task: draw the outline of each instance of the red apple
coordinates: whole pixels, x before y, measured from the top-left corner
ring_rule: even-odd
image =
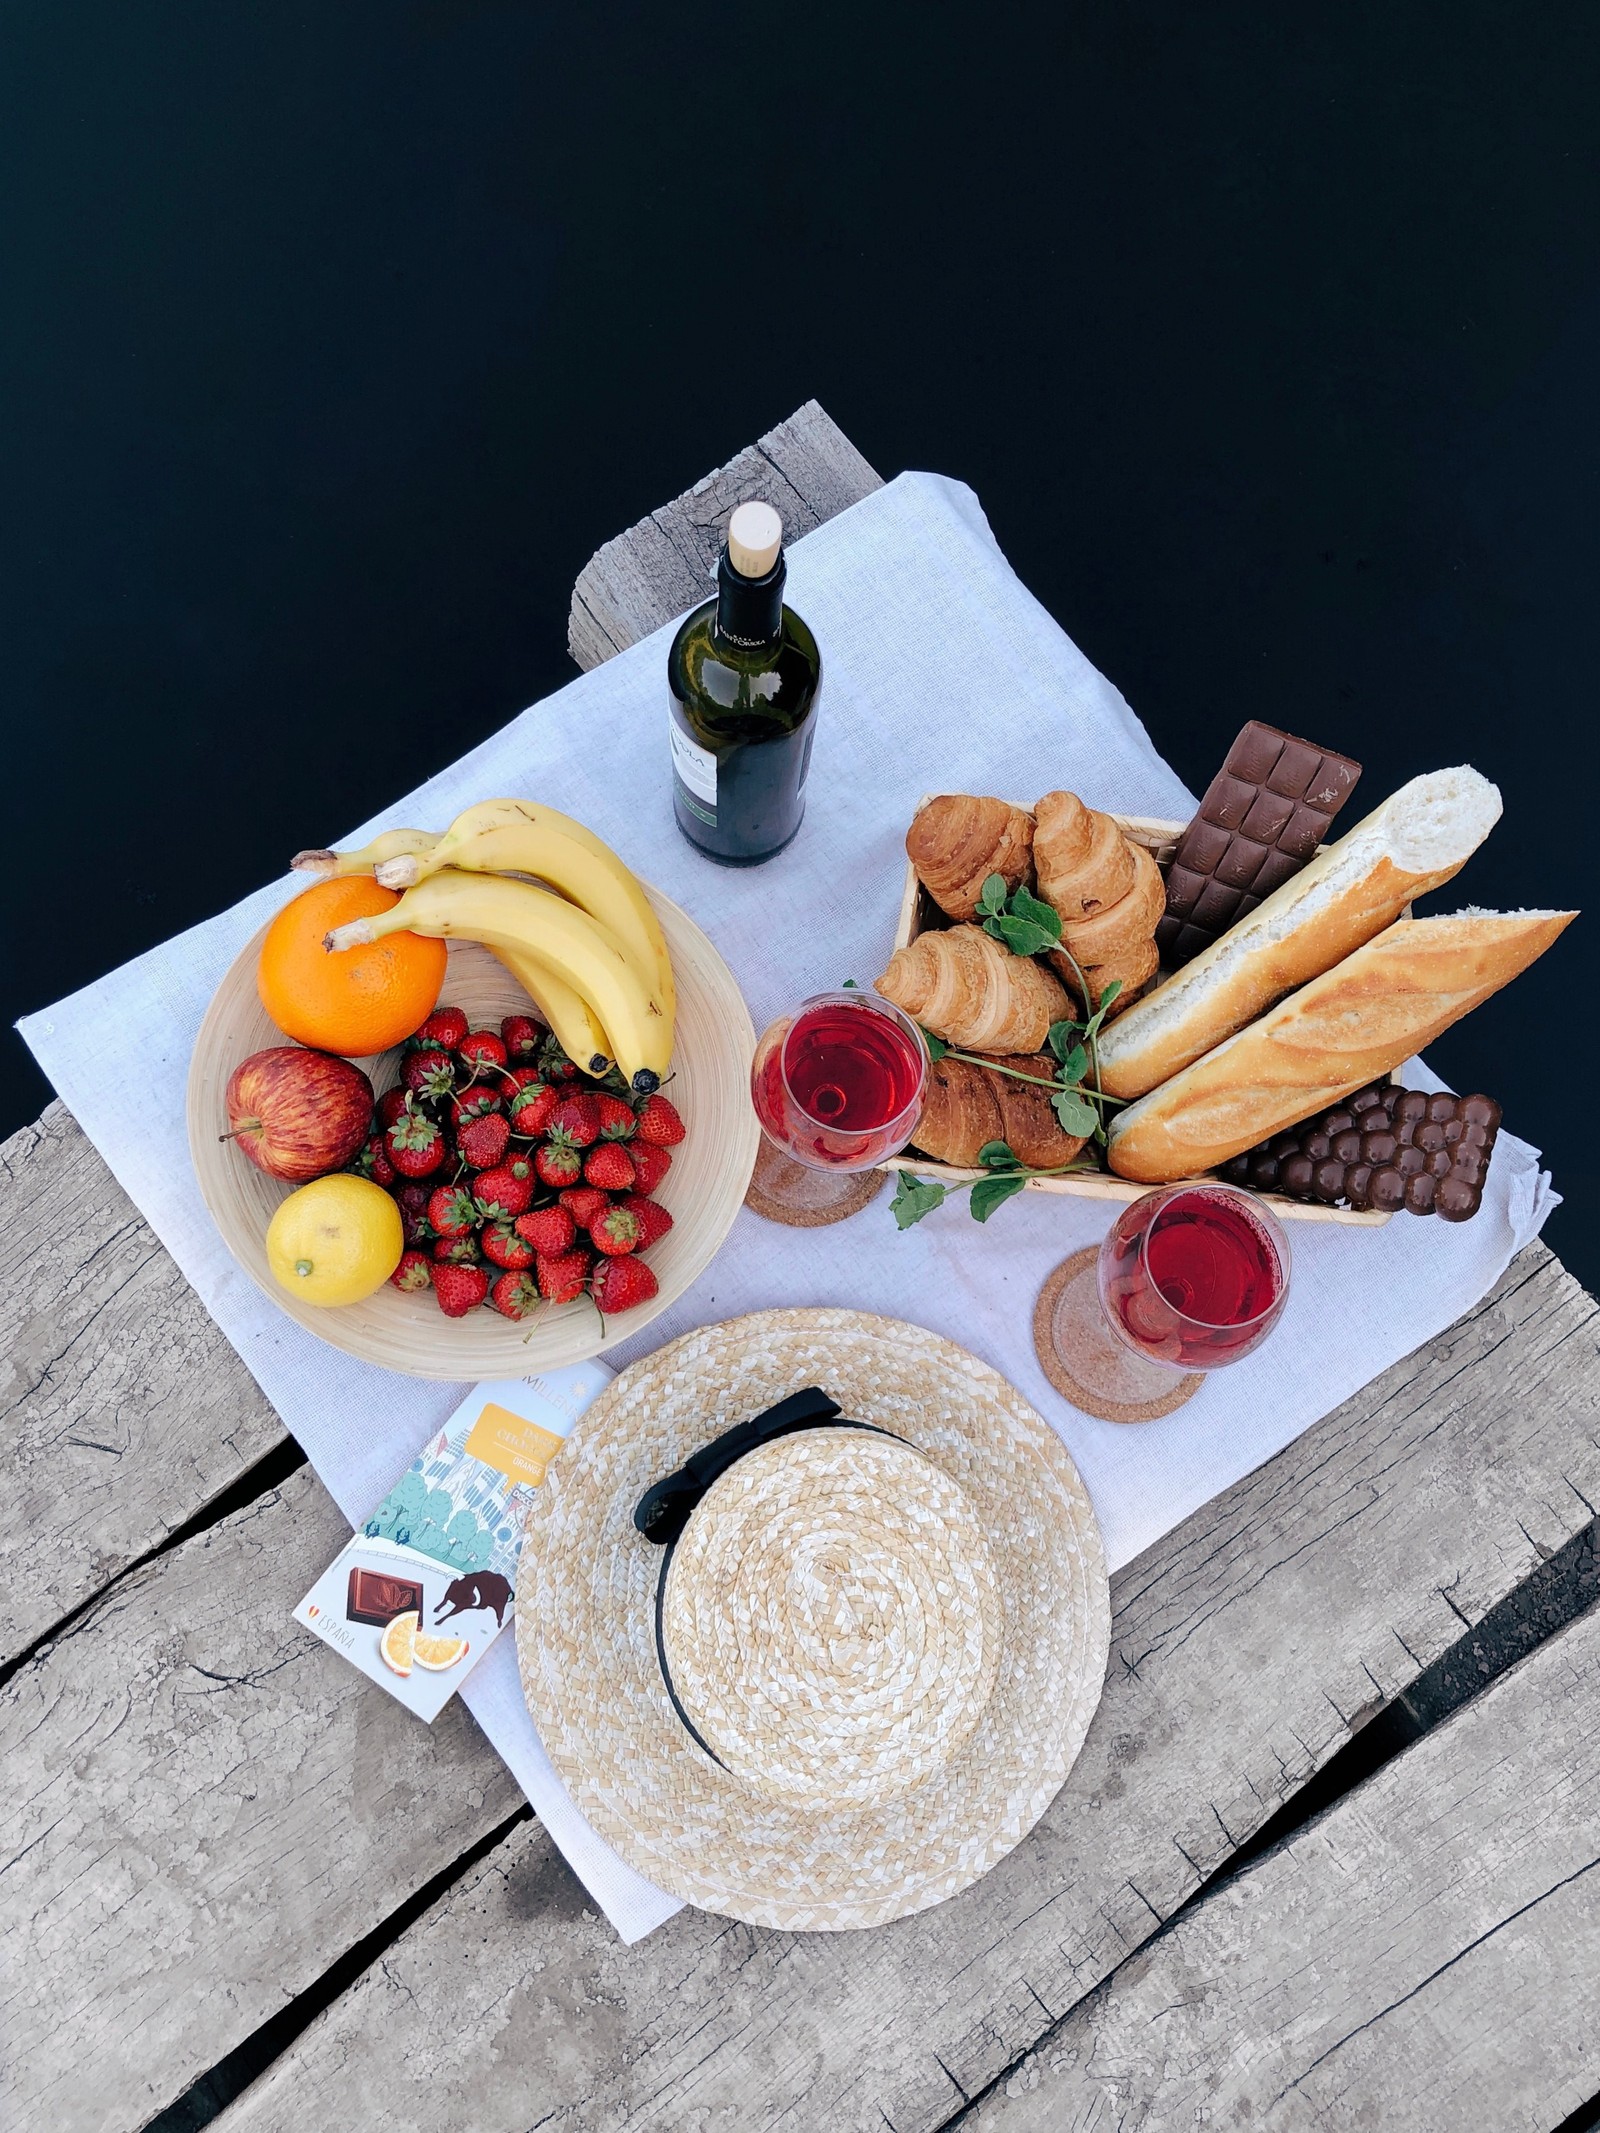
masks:
[[[274,1178],[300,1183],[343,1168],[364,1145],[372,1129],[375,1094],[366,1074],[344,1058],[296,1046],[282,1046],[255,1053],[233,1071],[224,1094],[231,1131],[220,1138],[232,1140],[258,1168]]]

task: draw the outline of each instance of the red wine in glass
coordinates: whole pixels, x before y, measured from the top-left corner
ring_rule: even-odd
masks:
[[[752,1100],[763,1129],[776,1146],[806,1165],[844,1171],[872,1169],[906,1145],[921,1113],[928,1056],[915,1025],[892,1005],[871,994],[848,990],[807,1000],[794,1015],[774,1022],[758,1044],[752,1070]]]
[[[1106,1238],[1098,1265],[1101,1302],[1116,1333],[1139,1354],[1184,1371],[1206,1371],[1236,1361],[1259,1345],[1276,1324],[1287,1297],[1290,1249],[1281,1227],[1254,1196],[1223,1185],[1201,1182],[1147,1195],[1129,1206]]]

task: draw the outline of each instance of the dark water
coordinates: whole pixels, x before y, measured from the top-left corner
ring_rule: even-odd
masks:
[[[930,466],[971,480],[1021,575],[1127,694],[1190,784],[1202,784],[1242,719],[1259,715],[1360,755],[1371,799],[1417,771],[1468,756],[1504,787],[1508,816],[1469,875],[1485,905],[1568,904],[1592,891],[1600,330],[1599,14],[1589,5],[1073,6],[544,7],[462,0],[309,8],[17,3],[0,12],[0,170],[6,323],[0,344],[8,1020],[222,905],[403,790],[564,678],[567,591],[591,549],[815,394],[883,472]],[[1547,1234],[1592,1285],[1600,1275],[1589,1081],[1597,914],[1509,994],[1433,1048],[1442,1071],[1503,1100],[1508,1126],[1545,1146],[1568,1202]],[[4,1126],[25,1123],[47,1095],[17,1039],[4,1040]]]

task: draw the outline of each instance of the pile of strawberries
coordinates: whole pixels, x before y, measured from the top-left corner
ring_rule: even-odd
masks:
[[[623,1312],[655,1297],[659,1284],[642,1257],[673,1225],[655,1195],[686,1132],[675,1106],[661,1093],[634,1100],[618,1074],[599,1086],[587,1081],[547,1031],[527,1016],[508,1016],[495,1031],[471,1031],[462,1010],[440,1006],[404,1046],[399,1085],[380,1098],[372,1137],[350,1168],[393,1193],[400,1209],[406,1248],[391,1280],[405,1292],[431,1288],[442,1312],[457,1318],[486,1302],[511,1320],[587,1294],[605,1315]]]

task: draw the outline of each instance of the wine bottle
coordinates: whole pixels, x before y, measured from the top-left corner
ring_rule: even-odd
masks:
[[[668,659],[669,711],[675,816],[680,830],[698,849],[721,864],[753,866],[787,846],[800,827],[822,677],[821,659],[814,637],[802,618],[782,603],[786,575],[780,516],[766,503],[746,502],[734,510],[717,568],[717,595],[685,618],[673,641]]]

